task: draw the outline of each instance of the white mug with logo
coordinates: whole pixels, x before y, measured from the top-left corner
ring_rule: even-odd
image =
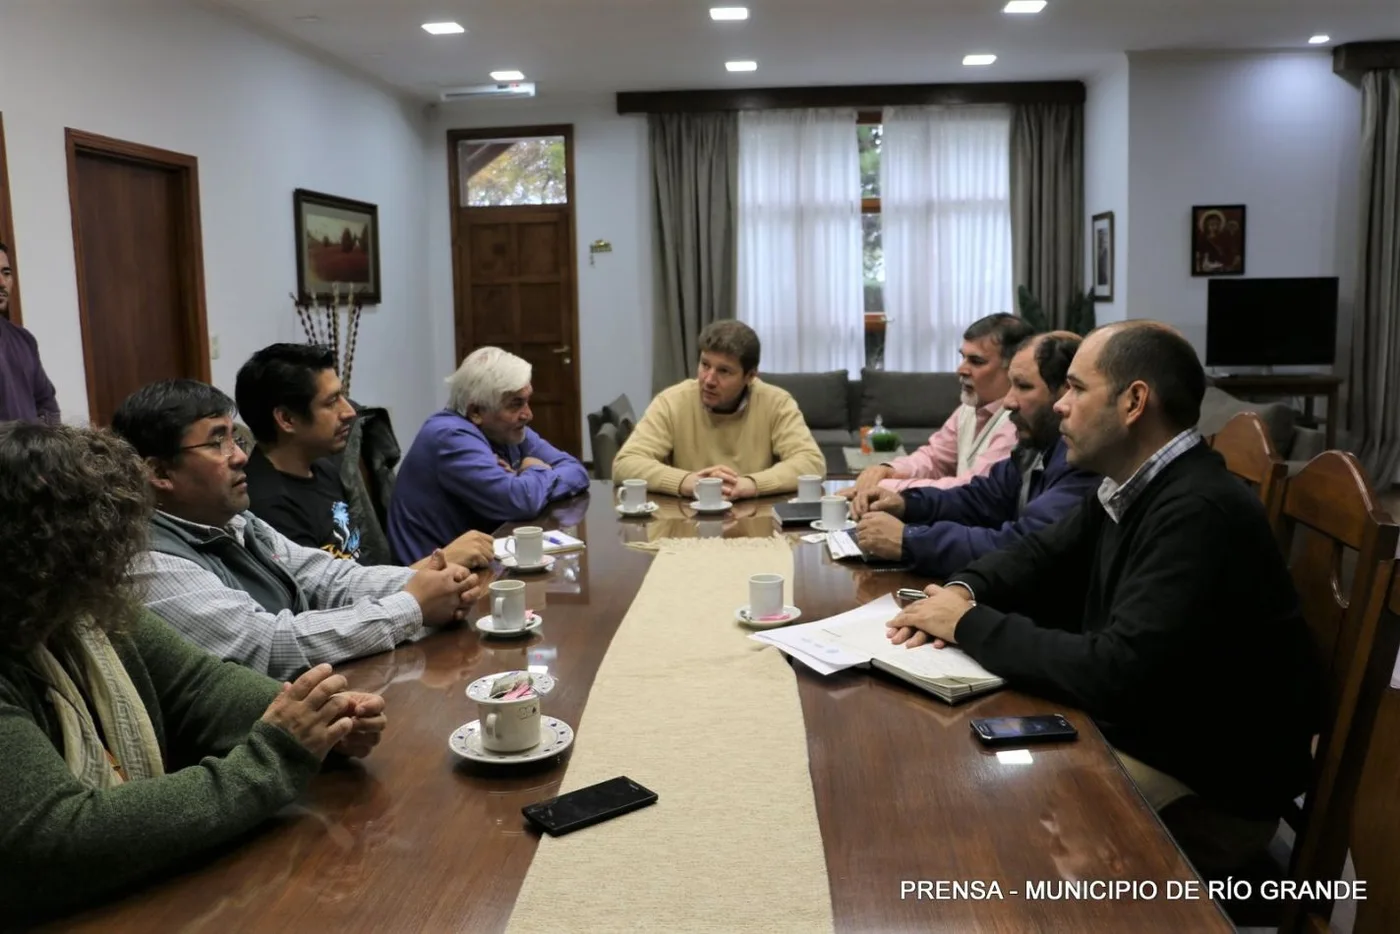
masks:
[[[755,619],[782,614],[784,610],[784,578],[777,574],[754,574],[749,579],[749,617]]]
[[[849,503],[843,496],[835,495],[828,495],[821,498],[822,510],[822,522],[827,530],[837,530],[846,524],[848,515]]]
[[[525,626],[527,614],[526,599],[526,586],[523,581],[508,579],[491,582],[489,588],[491,597],[492,617],[495,628],[502,630],[520,629]]]
[[[514,553],[518,565],[524,567],[531,567],[540,565],[543,561],[544,554],[543,547],[543,529],[539,527],[527,527],[517,528],[513,534]]]
[[[798,477],[798,489],[797,498],[799,502],[818,502],[823,496],[823,478],[819,475],[803,475]]]
[[[642,479],[629,479],[623,481],[617,492],[618,503],[625,511],[636,511],[646,505],[647,499],[647,482]]]
[[[696,499],[701,506],[708,507],[718,507],[723,501],[723,479],[715,477],[699,479],[695,486]]]

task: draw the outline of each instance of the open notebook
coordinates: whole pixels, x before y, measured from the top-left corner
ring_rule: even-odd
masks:
[[[899,608],[891,594],[853,610],[824,620],[752,634],[751,639],[775,646],[823,675],[853,667],[864,666],[877,667],[949,703],[955,703],[1002,687],[1005,683],[955,646],[936,650],[931,644],[912,649],[891,644],[886,636],[886,624],[898,614]]]

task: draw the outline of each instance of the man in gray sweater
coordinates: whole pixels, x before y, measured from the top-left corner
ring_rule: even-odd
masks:
[[[362,567],[319,550],[297,545],[247,511],[249,503],[245,468],[248,458],[233,430],[234,402],[218,389],[194,380],[166,380],[143,387],[125,400],[114,415],[112,427],[144,457],[156,504],[149,549],[132,567],[148,607],[188,639],[221,658],[235,661],[277,678],[288,679],[320,662],[334,662],[385,651],[419,635],[425,626],[442,626],[462,618],[481,593],[476,575],[437,554],[427,568]]]

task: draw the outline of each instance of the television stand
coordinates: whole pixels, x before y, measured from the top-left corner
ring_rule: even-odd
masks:
[[[1327,450],[1336,449],[1336,426],[1340,416],[1338,409],[1338,394],[1342,379],[1338,376],[1314,374],[1270,374],[1266,375],[1239,375],[1212,377],[1211,384],[1224,391],[1243,398],[1248,396],[1271,398],[1300,396],[1304,398],[1304,416],[1315,421],[1314,398],[1321,397],[1326,398],[1325,433]]]

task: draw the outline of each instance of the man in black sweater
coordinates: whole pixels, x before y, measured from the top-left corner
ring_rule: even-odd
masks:
[[[1172,330],[1154,322],[1134,322],[1103,327],[1086,339],[1068,371],[1069,392],[1057,405],[1071,465],[1104,475],[1101,488],[1065,519],[975,562],[893,620],[889,636],[897,643],[951,642],[1020,689],[1078,706],[1092,716],[1146,797],[1201,871],[1211,875],[1243,866],[1267,846],[1286,803],[1305,789],[1310,767],[1310,742],[1321,715],[1318,674],[1296,593],[1258,497],[1232,475],[1195,430],[1206,379],[1192,346]]]

